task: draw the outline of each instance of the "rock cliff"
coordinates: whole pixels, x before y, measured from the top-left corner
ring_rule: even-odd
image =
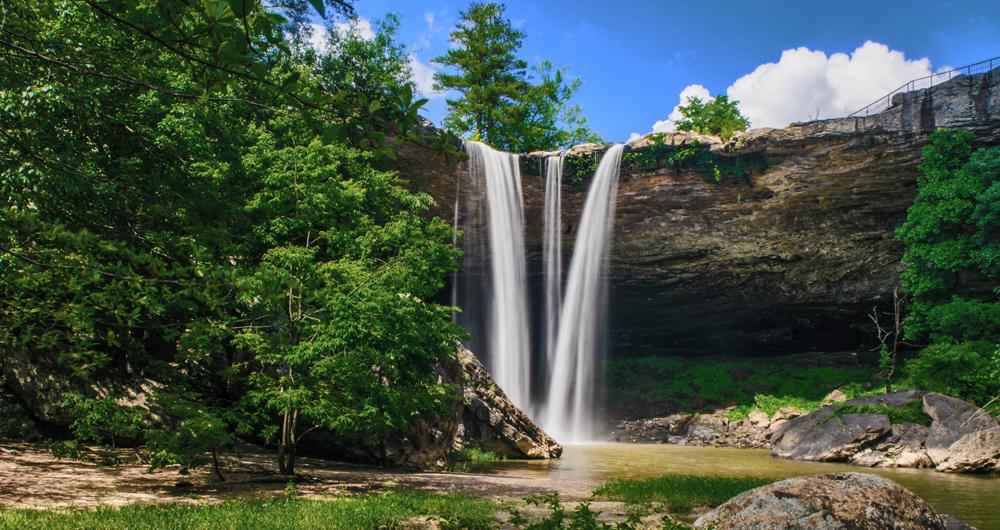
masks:
[[[914,196],[922,145],[936,127],[964,128],[976,133],[979,145],[1000,145],[1000,69],[991,73],[957,78],[933,88],[895,96],[892,107],[875,116],[814,121],[779,129],[752,130],[725,143],[687,133],[668,134],[662,140],[677,149],[699,143],[711,166],[723,168],[718,182],[703,170],[661,162],[652,168],[624,164],[618,196],[614,247],[611,258],[610,340],[615,354],[754,354],[853,349],[866,339],[869,325],[865,316],[875,304],[886,304],[899,277],[901,246],[892,238]],[[468,176],[464,162],[444,159],[426,149],[401,149],[399,169],[415,188],[430,193],[438,202],[436,214],[450,220],[455,214],[455,199]],[[539,170],[540,153],[521,158],[530,272],[540,274],[544,182]],[[563,183],[564,249],[569,257],[588,184],[568,171]],[[569,159],[597,158],[607,146],[587,145],[571,149]],[[644,153],[653,148],[650,136],[628,144],[626,153]]]

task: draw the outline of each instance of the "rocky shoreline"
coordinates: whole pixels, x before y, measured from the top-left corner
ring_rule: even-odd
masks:
[[[674,414],[669,416],[620,422],[612,434],[614,441],[630,443],[665,443],[669,444],[768,449],[777,457],[822,462],[842,462],[869,467],[933,468],[937,471],[963,473],[1000,473],[1000,423],[982,409],[956,398],[932,392],[908,390],[847,400],[835,394],[828,396],[828,405],[809,413],[788,406],[770,415],[760,411],[752,411],[747,418],[732,418],[732,407],[705,414]]]

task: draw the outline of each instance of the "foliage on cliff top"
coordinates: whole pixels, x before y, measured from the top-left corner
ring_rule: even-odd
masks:
[[[461,14],[460,22],[450,34],[454,47],[433,61],[454,70],[437,72],[435,76],[435,89],[456,91],[460,96],[447,100],[448,112],[444,125],[462,137],[485,142],[493,147],[511,152],[523,152],[558,149],[581,143],[601,141],[588,126],[581,107],[570,102],[583,81],[578,78],[567,79],[567,68],[554,68],[551,62],[545,61],[530,69],[525,61],[516,57],[525,35],[506,18],[504,4],[489,2],[473,2]]]
[[[730,101],[726,95],[716,95],[705,103],[699,97],[692,97],[678,109],[684,118],[676,122],[676,129],[682,131],[692,131],[697,133],[718,136],[724,141],[730,139],[736,132],[745,131],[750,125],[750,121],[739,112],[738,101]]]

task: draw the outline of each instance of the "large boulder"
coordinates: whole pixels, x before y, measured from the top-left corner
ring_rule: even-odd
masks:
[[[870,474],[852,473],[836,473],[793,478],[768,485],[743,493],[697,519],[694,525],[699,528],[713,528],[717,530],[910,530],[944,530],[948,528],[960,528],[953,519],[947,517],[947,522],[927,503],[905,488],[890,480]]]
[[[526,413],[514,405],[492,378],[477,357],[463,346],[458,354],[463,376],[462,383],[463,402],[459,420],[459,425],[454,444],[455,448],[474,448],[491,451],[512,458],[558,458],[562,452],[562,447],[539,427]]]
[[[938,471],[969,473],[987,473],[1000,471],[1000,427],[973,432],[965,435],[950,446],[946,455],[938,465]]]
[[[842,461],[869,467],[936,467],[941,471],[975,473],[1000,471],[997,460],[1000,449],[1000,438],[997,434],[1000,424],[982,409],[959,399],[937,393],[909,390],[880,395],[872,395],[828,406],[785,423],[772,435],[772,454],[777,457],[821,461]],[[887,415],[877,413],[841,414],[836,411],[840,406],[891,408],[914,407],[918,404],[930,426],[908,421],[892,424]]]
[[[966,435],[999,426],[997,421],[978,407],[956,398],[937,393],[928,393],[923,398],[923,409],[933,420],[929,430],[925,444],[927,449],[927,454],[936,465],[944,461],[951,453],[950,446]]]

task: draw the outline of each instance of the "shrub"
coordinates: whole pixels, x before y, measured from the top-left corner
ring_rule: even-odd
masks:
[[[919,355],[906,363],[904,370],[908,383],[918,388],[954,396],[983,406],[1000,393],[1000,347],[985,341],[934,344],[922,350]]]

